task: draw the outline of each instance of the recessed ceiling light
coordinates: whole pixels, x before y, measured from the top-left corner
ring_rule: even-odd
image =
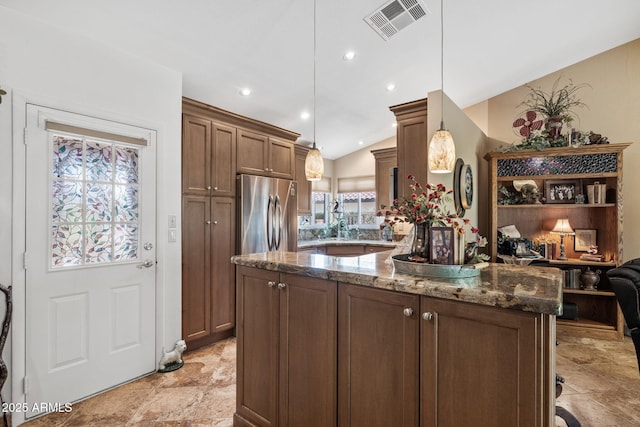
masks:
[[[394,83],[390,83],[386,86],[386,90],[390,92],[395,90],[395,85]]]
[[[310,113],[307,111],[303,111],[300,115],[301,119],[306,120],[310,118]]]
[[[358,143],[359,145],[363,145],[364,141],[363,143],[363,140],[359,140]]]
[[[343,59],[347,61],[350,61],[354,59],[356,55],[354,51],[348,51],[343,55]]]
[[[396,128],[398,126],[397,122],[394,122],[392,125],[393,128]]]
[[[250,88],[243,88],[239,91],[242,96],[247,96],[251,95],[252,92]]]

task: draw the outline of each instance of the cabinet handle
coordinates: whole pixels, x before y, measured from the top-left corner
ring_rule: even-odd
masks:
[[[275,288],[276,283],[273,281],[268,281],[267,284],[268,286],[273,288],[274,286]]]
[[[411,317],[412,316],[414,311],[413,310],[412,308],[404,308],[404,316],[409,317]]]
[[[217,219],[216,221],[215,219],[213,222],[214,225],[217,225],[218,223]]]
[[[281,290],[286,288],[286,284],[281,282],[279,283],[278,284],[278,288],[281,289]]]
[[[211,186],[207,186],[206,188],[207,190],[211,190],[212,187]]]
[[[205,223],[205,224],[210,225],[211,223],[210,219],[209,221],[208,219]]]
[[[422,318],[425,320],[429,321],[433,319],[433,317],[434,317],[432,312],[425,312],[422,314]]]

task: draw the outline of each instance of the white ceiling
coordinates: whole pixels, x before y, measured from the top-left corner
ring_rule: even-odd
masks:
[[[313,111],[314,64],[313,47],[314,0],[191,0],[187,1],[149,0],[0,0],[0,4],[76,33],[182,72],[184,96],[301,133],[301,141],[313,141],[313,118],[301,120],[302,110]],[[444,90],[457,105],[464,108],[589,57],[640,37],[640,0],[540,0],[535,2],[518,0],[446,0],[444,6]],[[394,135],[394,117],[387,107],[425,97],[431,91],[440,89],[440,1],[424,0],[430,13],[384,42],[362,19],[386,2],[382,0],[317,0],[316,24],[317,36],[316,74],[316,140],[326,158],[335,159],[365,146]],[[348,63],[341,57],[350,48],[358,55]],[[248,97],[239,96],[239,88],[251,87],[254,93]],[[388,93],[386,85],[395,82],[396,90]]]

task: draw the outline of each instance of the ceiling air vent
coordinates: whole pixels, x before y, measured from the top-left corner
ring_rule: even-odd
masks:
[[[380,7],[365,18],[364,21],[379,35],[386,41],[391,37],[412,23],[426,15],[429,11],[424,4],[417,0],[391,0]]]

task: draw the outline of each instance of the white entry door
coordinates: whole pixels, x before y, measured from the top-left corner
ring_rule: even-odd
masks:
[[[155,370],[155,217],[155,132],[147,130],[27,104],[26,157],[26,370],[25,389],[27,408],[39,408],[26,414],[27,418],[41,414],[40,404],[62,404],[75,401]]]

